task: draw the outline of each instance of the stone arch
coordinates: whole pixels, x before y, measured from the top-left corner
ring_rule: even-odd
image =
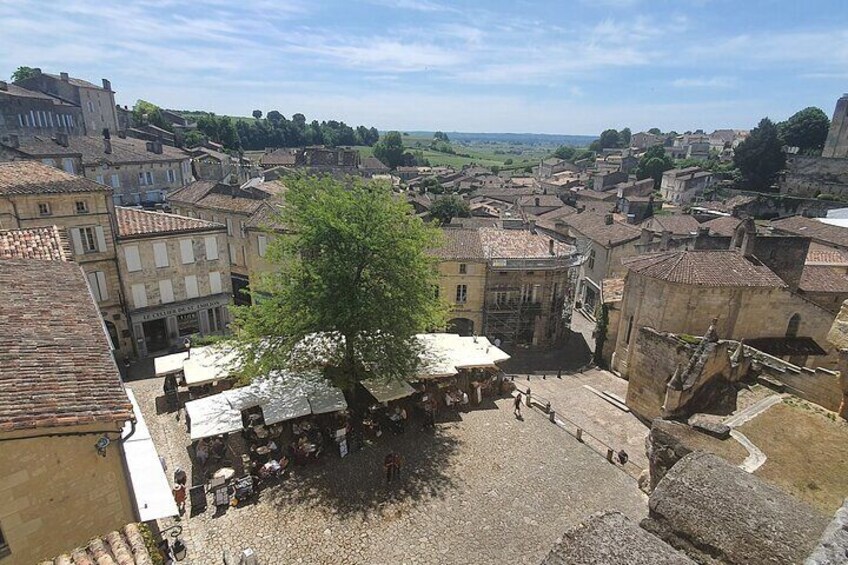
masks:
[[[801,320],[800,314],[794,313],[790,318],[788,322],[785,337],[797,337],[799,331]]]
[[[447,331],[450,333],[456,333],[462,336],[471,336],[474,332],[474,321],[466,318],[452,318],[447,325]]]

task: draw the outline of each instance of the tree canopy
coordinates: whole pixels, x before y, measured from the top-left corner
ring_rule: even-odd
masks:
[[[403,164],[404,158],[404,147],[401,135],[398,131],[390,131],[384,135],[382,139],[375,144],[373,150],[374,156],[381,161],[387,166],[393,169]]]
[[[559,159],[568,160],[572,160],[576,154],[576,150],[573,146],[561,145],[554,151],[553,155]]]
[[[457,195],[450,195],[437,199],[431,206],[429,211],[431,216],[439,220],[440,224],[448,224],[455,217],[470,217],[469,203]]]
[[[808,107],[797,112],[785,121],[776,124],[782,140],[789,146],[798,147],[801,153],[810,154],[820,154],[825,142],[830,124],[829,117],[818,107]]]
[[[11,81],[15,82],[23,80],[35,75],[36,72],[34,68],[27,66],[20,66],[11,74]]]
[[[450,143],[449,137],[444,133],[440,131],[436,131],[433,136],[434,140],[441,141],[446,143]]]
[[[673,168],[674,164],[670,157],[667,156],[662,146],[653,146],[648,148],[641,158],[637,166],[636,172],[636,176],[638,180],[650,178],[654,179],[654,189],[659,188],[661,181],[664,172]]]
[[[244,361],[243,377],[249,379],[278,369],[320,365],[325,377],[347,390],[364,378],[401,379],[409,376],[418,364],[418,344],[415,334],[444,326],[445,310],[432,290],[439,280],[435,260],[427,251],[440,243],[438,229],[421,221],[404,199],[397,198],[387,184],[351,178],[341,181],[328,177],[287,177],[286,205],[279,215],[288,232],[275,236],[268,253],[276,268],[254,283],[254,305],[234,308],[234,345]],[[327,361],[319,361],[300,349],[294,356],[295,346],[314,333],[326,335],[339,345]]]
[[[782,149],[783,143],[778,132],[777,126],[767,118],[763,118],[751,132],[748,138],[737,146],[734,153],[734,164],[738,167],[746,188],[755,191],[769,191],[776,180],[781,170],[785,167],[786,157]]]
[[[137,124],[148,124],[173,132],[173,127],[170,122],[163,117],[161,113],[161,109],[156,105],[147,101],[139,99],[134,106],[132,111],[133,117],[133,121]]]
[[[602,132],[599,138],[591,143],[589,147],[590,150],[598,153],[609,148],[620,148],[624,146],[624,142],[621,133],[614,129],[607,129]],[[629,136],[628,138],[628,144],[629,142]]]

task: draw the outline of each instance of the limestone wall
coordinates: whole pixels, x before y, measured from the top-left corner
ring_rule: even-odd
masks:
[[[648,420],[660,417],[662,412],[661,408],[665,399],[667,383],[678,365],[685,365],[690,359],[691,349],[677,340],[661,334],[649,328],[642,328],[638,330],[634,328],[634,349],[628,373],[628,385],[625,404],[637,415]]]
[[[0,441],[0,522],[12,555],[2,560],[3,565],[30,565],[55,556],[83,544],[93,537],[117,529],[134,520],[134,513],[119,444],[115,441],[107,448],[105,457],[99,456],[94,446],[103,433],[88,433],[83,435],[58,436]]]
[[[780,180],[779,185],[782,193],[813,198],[820,194],[828,194],[836,196],[848,196],[848,158],[833,158],[802,156],[794,156],[787,160],[787,169]]]

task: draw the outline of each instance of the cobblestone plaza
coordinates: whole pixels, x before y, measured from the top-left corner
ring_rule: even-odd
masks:
[[[647,514],[646,500],[633,477],[549,422],[544,415],[525,408],[523,421],[512,416],[512,398],[505,397],[465,412],[441,418],[435,431],[423,431],[413,422],[402,436],[385,434],[376,442],[342,459],[333,454],[312,465],[290,469],[279,484],[263,490],[255,502],[217,512],[212,504],[204,513],[187,512],[182,522],[190,563],[222,563],[225,552],[236,558],[244,548],[253,548],[262,563],[385,564],[538,563],[563,532],[586,516],[601,510],[618,510],[638,521]],[[158,450],[168,463],[169,475],[177,464],[191,473],[190,442],[183,418],[157,410],[157,397],[162,395],[162,380],[152,378],[129,382],[142,408]],[[405,461],[400,480],[386,486],[382,466],[383,457],[391,450],[401,454]]]

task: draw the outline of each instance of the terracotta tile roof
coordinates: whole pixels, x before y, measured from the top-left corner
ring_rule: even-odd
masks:
[[[288,148],[281,148],[269,153],[262,155],[259,160],[260,165],[268,167],[275,166],[295,166],[297,159],[296,150]]]
[[[115,207],[116,213],[119,238],[135,238],[148,235],[160,235],[209,231],[217,231],[226,230],[226,226],[219,223],[178,215],[125,207]]]
[[[575,247],[549,238],[539,234],[532,233],[528,230],[485,228],[479,228],[479,233],[484,255],[488,259],[549,259],[554,256],[561,257],[572,255],[575,251]],[[550,244],[552,240],[554,245],[554,255],[550,251]]]
[[[277,212],[272,204],[263,203],[250,217],[246,223],[247,228],[252,229],[257,229],[284,230],[285,226],[281,223]]]
[[[285,191],[284,187],[280,184],[275,182],[267,182],[256,188],[242,188],[212,181],[196,181],[168,195],[167,200],[173,204],[190,204],[202,208],[210,208],[223,211],[252,215],[268,200]]]
[[[575,195],[578,200],[591,200],[612,201],[618,197],[615,192],[603,192],[590,189],[585,189],[574,192]]]
[[[815,219],[798,216],[791,217],[772,221],[773,226],[782,230],[799,235],[809,237],[814,240],[822,243],[831,244],[839,247],[848,248],[848,228],[844,228],[837,226],[826,224]]]
[[[19,160],[4,163],[0,163],[0,194],[39,194],[62,193],[111,192],[111,188],[79,176],[72,175],[54,167],[35,161]]]
[[[123,139],[113,135],[111,141],[112,152],[106,154],[104,140],[101,136],[68,136],[68,147],[59,144],[53,139],[40,136],[36,136],[20,140],[19,145],[15,150],[32,158],[42,158],[56,156],[80,156],[83,165],[144,163],[149,162],[170,162],[188,160],[190,156],[182,150],[171,146],[163,145],[161,155],[147,150],[146,141],[128,137]]]
[[[719,217],[705,222],[701,226],[709,227],[711,235],[722,236],[733,236],[736,229],[742,221],[741,219],[730,216],[723,217]]]
[[[72,257],[67,239],[57,226],[41,227],[0,231],[0,259],[30,259],[64,261],[70,261]]]
[[[834,267],[830,266],[805,265],[799,286],[799,289],[805,292],[822,293],[848,293],[848,274],[846,274],[845,268]]]
[[[100,313],[92,297],[84,273],[78,264],[69,262],[21,260],[0,261],[0,337],[0,431],[80,425],[95,423],[120,423],[133,419],[132,407],[122,384]]]
[[[101,90],[105,90],[100,86],[98,86],[90,82],[85,80],[72,77],[68,77],[68,83],[74,86],[86,88],[91,88]],[[49,73],[41,73],[52,78],[58,81],[62,81],[63,80],[60,75],[53,74]]]
[[[669,231],[674,235],[686,235],[697,232],[700,225],[698,221],[692,216],[687,214],[678,214],[676,215],[653,216],[643,221],[641,225],[652,231],[659,233],[663,231]]]
[[[360,169],[370,169],[382,171],[388,171],[391,169],[375,157],[371,156],[361,158]]]
[[[811,241],[805,261],[805,265],[824,265],[848,267],[848,251],[842,250],[812,242]]]
[[[607,304],[619,302],[623,299],[625,279],[621,278],[614,278],[610,279],[602,279],[602,291],[603,303]]]
[[[566,205],[562,205],[561,207],[538,215],[537,217],[542,220],[554,220],[562,218],[578,212],[574,207]]]
[[[38,91],[32,90],[16,85],[13,83],[7,83],[7,89],[0,92],[0,96],[5,95],[20,97],[52,100],[57,103],[60,102],[56,98]]]
[[[129,524],[120,531],[114,531],[99,538],[95,538],[89,541],[86,546],[79,547],[67,554],[63,554],[52,560],[42,562],[38,565],[112,565],[152,565],[153,562],[145,544],[144,539],[137,524]]]
[[[454,228],[441,229],[443,236],[441,246],[431,252],[435,256],[441,259],[450,260],[484,260],[485,258],[478,229]]]
[[[750,261],[736,251],[681,251],[654,253],[623,259],[621,263],[631,271],[646,277],[676,283],[699,286],[718,287],[773,287],[782,288],[786,286],[784,282],[768,268]]]
[[[535,206],[544,207],[559,207],[563,206],[563,201],[558,196],[551,194],[540,194],[536,195],[528,195],[520,197],[517,202],[521,206],[527,206],[531,207]],[[539,203],[537,205],[536,203],[537,198]]]
[[[607,247],[619,245],[639,238],[641,234],[641,229],[635,226],[615,221],[611,224],[606,224],[606,215],[586,211],[578,214],[574,214],[564,217],[561,221],[583,236]]]

